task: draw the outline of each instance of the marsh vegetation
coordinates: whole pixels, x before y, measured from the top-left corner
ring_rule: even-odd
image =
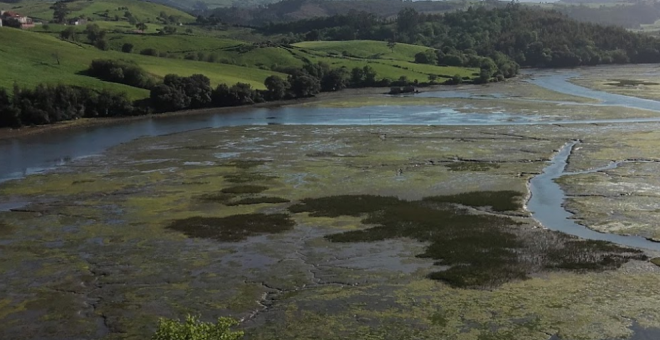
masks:
[[[363,216],[362,224],[370,227],[326,236],[331,242],[370,242],[402,238],[411,238],[428,244],[425,252],[416,256],[436,260],[435,264],[449,268],[430,273],[428,278],[444,281],[455,287],[470,288],[491,288],[513,280],[527,279],[531,273],[550,270],[598,271],[617,268],[631,259],[643,260],[647,257],[639,250],[620,247],[611,243],[596,241],[583,241],[558,232],[534,229],[515,228],[521,224],[510,217],[484,214],[474,214],[463,208],[445,204],[450,203],[461,205],[492,207],[496,211],[517,210],[521,208],[520,201],[522,194],[505,190],[504,192],[475,192],[457,195],[428,197],[420,201],[407,201],[392,197],[366,195],[325,197],[316,199],[306,199],[288,209],[294,213],[306,212],[315,217]]]
[[[202,217],[195,217],[174,221],[167,226],[168,229],[181,232],[190,237],[199,238],[207,238],[225,242],[237,242],[245,240],[249,237],[258,235],[279,233],[292,229],[295,223],[287,214],[262,214],[256,213],[252,214],[234,215],[222,218]]]

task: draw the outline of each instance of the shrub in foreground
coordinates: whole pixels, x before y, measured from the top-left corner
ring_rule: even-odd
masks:
[[[165,319],[160,319],[157,330],[151,340],[237,340],[243,338],[244,331],[232,331],[231,327],[239,324],[235,319],[220,317],[216,323],[201,321],[198,316],[187,315],[184,321]]]

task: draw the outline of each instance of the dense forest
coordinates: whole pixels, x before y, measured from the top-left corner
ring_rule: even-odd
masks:
[[[522,66],[539,67],[570,67],[584,65],[660,62],[660,39],[629,32],[623,28],[576,21],[557,11],[534,9],[511,3],[505,7],[488,10],[483,7],[471,7],[467,10],[442,14],[422,14],[409,7],[400,11],[395,19],[388,20],[363,12],[310,19],[285,23],[272,23],[262,27],[263,34],[293,34],[305,40],[347,40],[360,39],[385,40],[429,46],[438,51],[438,63],[442,65],[463,66],[473,54],[481,56],[502,59],[496,55],[501,52]]]
[[[395,17],[397,13],[405,8],[411,8],[419,12],[428,12],[437,13],[460,9],[464,8],[464,3],[444,1],[419,1],[383,0],[335,0],[331,1],[323,0],[285,0],[262,6],[249,8],[244,6],[210,10],[203,13],[207,17],[212,16],[226,23],[243,25],[256,26],[271,22],[285,22],[297,20],[346,14],[353,12],[367,12],[379,17],[388,18]],[[497,0],[492,4],[497,6]]]
[[[656,20],[660,19],[660,3],[655,2],[651,3],[642,2],[633,4],[621,4],[614,6],[601,6],[597,7],[583,6],[565,6],[557,7],[558,10],[579,21],[595,23],[605,25],[615,25],[635,29],[640,28],[640,25],[647,24],[653,24]]]

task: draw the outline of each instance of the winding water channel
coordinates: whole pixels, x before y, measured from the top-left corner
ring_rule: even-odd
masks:
[[[534,218],[547,228],[588,239],[608,241],[622,245],[633,247],[660,250],[660,243],[653,242],[639,236],[627,236],[597,232],[577,223],[571,218],[572,214],[563,207],[566,196],[560,185],[554,181],[560,177],[598,172],[617,168],[622,162],[613,162],[601,168],[578,172],[565,172],[568,160],[579,141],[573,141],[564,145],[555,155],[542,174],[536,176],[531,179],[529,185],[531,196],[527,204],[527,209],[532,212]]]
[[[293,125],[462,125],[482,126],[505,125],[561,124],[656,122],[660,122],[660,118],[589,120],[550,120],[540,117],[499,113],[459,112],[453,109],[428,106],[370,106],[355,108],[341,108],[285,107],[270,109],[263,108],[241,110],[231,113],[223,113],[191,117],[181,116],[123,122],[107,126],[90,127],[69,131],[48,133],[0,142],[0,182],[19,178],[59,166],[79,158],[100,154],[109,148],[143,136],[155,136],[199,129],[235,126],[276,124]],[[543,173],[530,180],[531,197],[527,205],[535,219],[548,228],[589,239],[604,240],[628,246],[660,250],[660,245],[640,237],[598,233],[578,224],[570,218],[572,214],[564,209],[565,194],[555,180],[559,177],[572,174],[564,172],[569,157],[577,141],[567,144],[558,152]],[[527,81],[534,84],[557,92],[597,99],[602,103],[580,105],[615,106],[635,108],[660,112],[660,102],[597,91],[574,85],[568,81],[576,73],[561,71],[538,75]],[[458,91],[429,92],[423,96],[450,98],[473,98],[474,94]],[[611,164],[612,169],[619,164]],[[603,168],[591,171],[607,170]]]

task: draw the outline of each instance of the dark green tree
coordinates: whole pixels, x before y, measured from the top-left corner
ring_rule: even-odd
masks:
[[[288,82],[291,84],[291,92],[294,97],[301,98],[313,96],[317,94],[321,91],[321,87],[320,80],[315,77],[303,72],[299,72],[299,73],[289,76]]]
[[[141,22],[136,24],[136,28],[142,33],[144,33],[148,28],[148,27],[145,23]]]
[[[73,27],[67,27],[67,28],[60,32],[60,38],[64,40],[75,41],[77,41],[77,32],[75,28]]]
[[[13,105],[13,103],[7,92],[5,88],[0,88],[0,127],[13,127],[11,128],[21,127],[20,114]]]
[[[435,51],[433,50],[425,50],[427,51],[417,53],[415,56],[415,61],[416,63],[425,64],[436,65],[438,62],[437,55]]]
[[[404,33],[408,33],[414,30],[417,25],[419,21],[419,13],[415,10],[408,7],[403,9],[398,13],[396,21],[397,27],[398,32]]]
[[[290,87],[290,85],[287,81],[276,75],[273,75],[266,78],[265,83],[264,83],[267,89],[266,95],[268,100],[279,100],[283,99],[286,95]]]
[[[127,53],[132,53],[133,49],[134,49],[134,45],[130,43],[124,43],[121,48],[122,52]]]
[[[175,87],[169,86],[164,84],[160,84],[152,89],[150,93],[150,99],[153,106],[158,112],[169,112],[186,109],[190,106],[190,98],[181,90]]]
[[[329,71],[321,80],[321,90],[327,92],[332,91],[336,91],[341,90],[345,88],[349,85],[349,75],[348,71],[344,68],[337,68]]]
[[[63,24],[66,20],[66,16],[70,13],[67,6],[67,2],[65,1],[56,1],[55,4],[50,7],[53,11],[53,21],[56,23]]]

